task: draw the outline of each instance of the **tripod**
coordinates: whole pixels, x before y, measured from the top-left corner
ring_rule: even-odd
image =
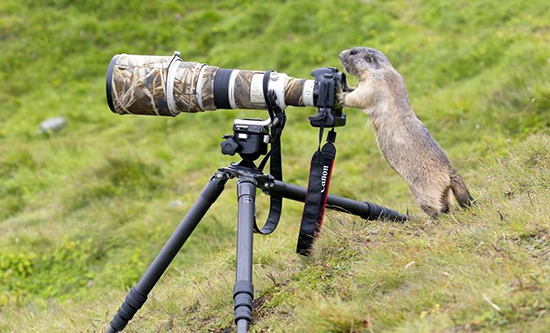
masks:
[[[258,188],[270,196],[302,202],[306,201],[307,192],[305,188],[285,183],[261,172],[254,162],[259,157],[266,154],[269,135],[266,128],[269,124],[255,119],[236,119],[234,127],[235,135],[224,137],[228,139],[222,143],[222,153],[232,155],[237,151],[243,159],[239,162],[217,170],[202,191],[199,197],[134,288],[130,290],[124,302],[111,322],[107,333],[114,333],[122,330],[146,301],[148,295],[210,207],[220,195],[229,179],[237,178],[238,220],[236,263],[236,282],[233,290],[235,322],[239,333],[247,332],[252,316],[254,288],[252,282],[253,246],[253,237],[255,222],[255,204],[256,192]],[[328,194],[326,205],[327,208],[355,215],[367,220],[385,219],[403,221],[408,218],[396,211],[368,202],[361,202]]]

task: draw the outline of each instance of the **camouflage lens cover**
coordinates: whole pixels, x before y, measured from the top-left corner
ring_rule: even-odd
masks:
[[[107,99],[112,112],[119,114],[130,114],[164,116],[175,116],[181,113],[190,113],[216,109],[214,94],[215,77],[220,68],[196,62],[184,62],[177,53],[173,56],[151,56],[120,54],[113,57],[109,66],[107,78]],[[228,87],[223,92],[229,96],[231,108],[244,109],[266,109],[266,104],[262,84],[265,72],[261,71],[239,70],[233,70]],[[278,76],[285,81],[275,84],[269,83],[269,89],[276,89],[282,105],[300,106],[311,105],[304,97],[312,94],[313,85],[308,83],[313,80],[298,79],[281,74]]]
[[[148,56],[141,56],[121,54],[114,57],[110,66],[107,85],[109,90],[107,92],[112,101],[112,111],[119,114],[132,114],[166,116],[172,116],[168,109],[166,98],[166,88],[167,70],[172,57]]]

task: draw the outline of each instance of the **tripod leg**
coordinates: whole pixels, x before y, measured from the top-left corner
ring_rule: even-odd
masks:
[[[160,278],[176,255],[193,231],[207,211],[220,195],[229,177],[219,170],[214,175],[201,193],[199,197],[151,264],[136,286],[130,290],[124,302],[111,322],[107,333],[113,333],[123,330],[124,328],[147,299],[149,293]]]
[[[238,225],[237,246],[236,281],[233,292],[234,294],[234,301],[235,321],[238,333],[243,333],[248,331],[248,326],[252,317],[251,313],[253,305],[252,262],[253,264],[253,232],[255,216],[255,207],[256,181],[251,178],[240,178],[237,186],[238,204]]]
[[[327,196],[327,208],[352,214],[367,220],[374,220],[382,218],[395,221],[405,221],[409,218],[394,210],[368,202],[361,202],[341,197],[330,195]],[[285,198],[301,202],[305,202],[307,189],[302,187],[285,183],[281,181],[275,180],[272,187],[268,189],[270,195],[276,195]]]

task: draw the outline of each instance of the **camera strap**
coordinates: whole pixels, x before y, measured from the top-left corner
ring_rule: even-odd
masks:
[[[268,160],[271,159],[270,166],[270,173],[276,180],[283,181],[282,168],[281,141],[281,137],[286,121],[286,113],[276,103],[276,94],[272,91],[268,91],[268,84],[271,71],[267,71],[264,75],[263,84],[263,90],[268,112],[272,120],[271,135],[272,140],[271,149],[266,155],[259,165],[260,172],[263,170]],[[255,220],[254,224],[254,232],[266,235],[271,234],[276,228],[280,219],[282,208],[282,197],[270,195],[270,208],[268,218],[261,230],[257,225]]]
[[[330,180],[334,164],[336,153],[335,140],[337,134],[332,127],[327,136],[327,141],[321,149],[324,127],[321,125],[319,135],[319,145],[318,149],[313,155],[311,161],[309,178],[299,235],[297,247],[297,253],[304,255],[309,255],[314,241],[320,233],[323,222],[329,188]]]

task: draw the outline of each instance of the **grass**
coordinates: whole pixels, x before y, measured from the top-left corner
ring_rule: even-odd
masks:
[[[5,1],[0,2],[0,79],[5,83],[0,90],[0,265],[0,331],[103,331],[127,291],[138,279],[216,168],[233,160],[218,153],[221,135],[230,132],[234,117],[266,115],[259,111],[228,111],[181,115],[176,118],[119,117],[109,113],[104,96],[104,76],[110,58],[117,53],[169,55],[178,48],[184,58],[229,68],[272,69],[305,78],[314,67],[339,66],[337,54],[349,46],[364,45],[382,49],[405,78],[414,109],[447,152],[480,203],[476,209],[458,211],[432,222],[424,220],[405,183],[391,171],[378,152],[371,127],[360,111],[348,109],[348,125],[339,132],[337,161],[331,185],[331,193],[375,202],[420,216],[409,224],[365,223],[340,214],[329,214],[313,258],[305,259],[293,254],[302,205],[286,201],[280,229],[274,236],[255,238],[256,331],[440,331],[444,330],[543,331],[549,324],[548,215],[549,183],[550,33],[546,1],[261,1],[214,1],[200,4],[190,1]],[[189,240],[149,300],[129,326],[128,331],[219,331],[232,326],[231,291],[233,280],[236,207],[232,182]],[[290,108],[283,143],[285,181],[306,185],[308,161],[316,146],[317,134],[306,122],[313,109]],[[37,134],[40,121],[59,114],[68,120],[68,126],[58,133]],[[265,196],[259,198],[260,221],[268,205]],[[172,207],[169,202],[180,199],[184,205]]]

